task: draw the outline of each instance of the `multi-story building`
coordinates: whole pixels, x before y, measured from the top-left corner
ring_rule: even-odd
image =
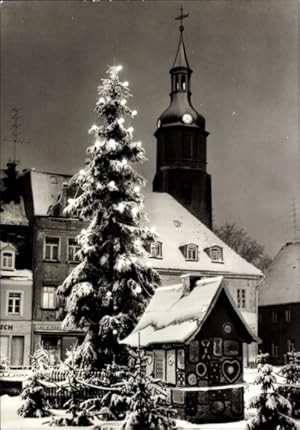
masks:
[[[300,240],[286,243],[280,250],[271,264],[264,280],[259,288],[259,335],[263,341],[262,350],[270,353],[270,361],[274,364],[279,365],[284,363],[286,352],[300,351],[300,244]]]
[[[17,248],[10,243],[0,242],[0,281],[1,285],[0,292],[1,297],[0,304],[0,350],[2,359],[6,361],[10,366],[15,367],[29,366],[30,362],[32,322],[32,271],[25,269],[16,269],[15,266]]]
[[[61,324],[65,314],[64,303],[59,301],[56,294],[57,288],[63,281],[78,262],[77,252],[78,248],[75,238],[79,231],[83,228],[84,224],[77,219],[64,216],[62,210],[66,205],[68,182],[71,176],[67,175],[50,174],[33,170],[25,172],[22,179],[24,194],[28,216],[31,221],[31,226],[33,249],[33,260],[34,276],[32,344],[35,350],[40,343],[49,352],[52,362],[56,363],[65,358],[67,350],[75,343],[81,341],[83,333],[77,330],[64,329]],[[63,200],[60,210],[53,215],[49,216],[49,211],[60,195]]]
[[[160,238],[148,251],[150,260],[161,276],[163,286],[178,282],[180,275],[188,273],[199,278],[220,275],[224,276],[225,282],[248,323],[257,331],[257,285],[262,276],[261,272],[243,259],[224,243],[209,229],[171,196],[166,193],[149,192],[145,194],[145,207],[151,226],[155,226]],[[80,332],[62,330],[61,321],[64,316],[63,304],[57,301],[55,291],[72,269],[78,262],[76,255],[77,245],[74,238],[86,224],[77,219],[67,217],[63,210],[66,205],[70,191],[65,183],[69,176],[30,171],[25,174],[31,187],[32,205],[34,209],[33,220],[33,249],[34,281],[33,312],[33,344],[43,343],[57,360],[64,357],[66,348],[80,337]],[[244,352],[247,362],[254,361],[257,349],[255,345],[249,345]]]

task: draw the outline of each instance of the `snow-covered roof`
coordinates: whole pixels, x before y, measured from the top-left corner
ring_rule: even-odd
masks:
[[[155,226],[159,235],[159,239],[162,243],[162,258],[152,259],[153,266],[157,269],[171,269],[189,273],[194,271],[199,272],[210,272],[213,274],[231,274],[260,277],[263,276],[261,271],[245,260],[229,247],[201,222],[186,209],[181,205],[169,194],[145,191],[145,210],[148,215],[150,226]],[[30,171],[32,188],[34,215],[47,215],[49,207],[53,205],[57,200],[62,190],[63,183],[70,181],[71,176],[40,172],[36,171]],[[198,245],[199,255],[198,261],[187,261],[179,248],[188,243],[192,243]],[[223,262],[213,262],[205,250],[205,249],[217,245],[223,249]]]
[[[12,201],[8,203],[2,203],[1,206],[2,210],[0,213],[0,223],[3,225],[28,225],[29,223],[25,213],[24,202],[22,197],[20,197],[20,202],[16,203]]]
[[[300,302],[300,241],[293,241],[295,242],[290,242],[283,246],[275,257],[268,270],[266,277],[259,287],[259,306],[272,305],[288,303],[295,303]]]
[[[259,277],[263,276],[262,272],[251,264],[241,257],[220,239],[216,235],[194,216],[184,207],[177,202],[172,196],[166,193],[155,193],[153,192],[145,195],[145,210],[150,221],[149,225],[155,226],[156,230],[159,235],[159,239],[162,243],[162,258],[152,259],[153,266],[158,269],[173,269],[182,270],[189,273],[193,271],[201,271],[222,274],[228,274],[251,275]],[[198,245],[199,256],[198,261],[187,261],[181,252],[180,247],[190,243]],[[219,262],[213,262],[205,250],[205,249],[217,245],[223,249],[223,263]]]
[[[13,251],[16,251],[16,247],[10,243],[6,242],[0,241],[0,251],[3,251],[1,250],[9,248]]]
[[[62,185],[66,182],[68,183],[72,175],[66,175],[51,173],[41,172],[32,170],[30,171],[32,191],[33,201],[33,207],[34,215],[39,216],[47,215],[48,210],[50,206],[54,204],[62,190]]]
[[[10,270],[4,270],[0,269],[0,278],[8,278],[11,280],[32,280],[32,271],[26,269],[18,270],[20,269]]]
[[[167,287],[161,287],[157,289],[149,304],[137,325],[131,334],[120,342],[136,348],[140,341],[140,346],[144,347],[155,344],[166,343],[183,343],[187,341],[199,331],[214,307],[222,291],[224,291],[233,309],[244,326],[252,341],[259,341],[245,321],[224,284],[222,276],[211,278],[206,278],[198,281],[193,289],[187,293],[183,284],[175,285]]]

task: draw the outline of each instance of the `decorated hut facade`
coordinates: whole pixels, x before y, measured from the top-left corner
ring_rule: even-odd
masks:
[[[188,275],[182,277],[182,284],[158,288],[134,331],[121,342],[133,347],[140,347],[147,351],[147,372],[157,378],[161,378],[168,386],[172,402],[180,417],[191,422],[215,422],[241,420],[244,416],[243,387],[243,343],[259,342],[258,338],[247,325],[224,283],[223,276],[198,280]]]

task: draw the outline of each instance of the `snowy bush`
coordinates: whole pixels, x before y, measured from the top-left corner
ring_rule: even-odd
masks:
[[[291,414],[291,405],[289,401],[279,394],[278,390],[275,387],[276,379],[273,373],[273,369],[271,365],[267,364],[267,361],[269,354],[260,354],[258,357],[258,375],[256,378],[255,383],[261,386],[261,393],[258,395],[250,399],[249,407],[257,410],[257,414],[247,422],[247,430],[296,430],[297,427],[294,421],[287,416]]]
[[[283,366],[279,373],[279,375],[285,378],[286,385],[278,387],[278,392],[287,399],[289,400],[292,406],[292,416],[296,417],[300,417],[300,352],[291,352],[287,354],[288,362],[285,366]]]
[[[28,378],[24,381],[23,390],[21,395],[22,401],[22,406],[17,410],[18,414],[24,417],[34,417],[38,418],[50,415],[49,414],[49,406],[46,400],[45,393],[44,389],[38,381],[39,372],[43,372],[44,370],[49,369],[49,358],[47,353],[42,346],[39,346],[31,358],[32,360],[32,369],[31,373]]]

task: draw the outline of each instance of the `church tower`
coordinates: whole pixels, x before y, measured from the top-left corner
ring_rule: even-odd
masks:
[[[191,77],[192,71],[188,62],[183,37],[184,28],[181,21],[186,17],[181,8],[181,14],[177,19],[181,19],[179,43],[174,63],[170,71],[171,81],[170,105],[160,116],[157,122],[157,129],[154,135],[157,140],[157,157],[156,172],[153,184],[153,191],[169,193],[201,221],[210,228],[212,227],[211,178],[207,171],[207,138],[209,134],[205,127],[205,118],[194,109],[191,102]]]

